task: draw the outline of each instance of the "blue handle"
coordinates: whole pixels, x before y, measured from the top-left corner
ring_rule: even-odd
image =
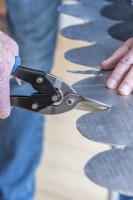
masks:
[[[15,56],[15,61],[11,74],[15,72],[15,71],[21,64],[21,58],[19,56]]]

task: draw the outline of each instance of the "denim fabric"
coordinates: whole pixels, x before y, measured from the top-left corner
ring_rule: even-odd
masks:
[[[120,196],[119,200],[133,200],[133,197],[124,195],[120,195]]]
[[[0,120],[0,200],[33,200],[34,196],[35,186],[35,170],[40,160],[41,151],[42,151],[44,117],[42,115],[33,113],[25,110],[13,108],[12,112],[10,117],[4,120]],[[19,45],[20,50],[20,54],[22,61],[22,65],[28,67],[46,71],[46,72],[50,71],[51,67],[52,67],[54,51],[56,43],[56,37],[58,26],[58,13],[56,9],[60,2],[60,0],[6,0],[7,3],[9,26],[12,37],[16,40]],[[11,87],[11,94],[23,94],[30,95],[33,91],[29,85],[23,84],[21,88],[17,85],[15,80],[12,80]]]

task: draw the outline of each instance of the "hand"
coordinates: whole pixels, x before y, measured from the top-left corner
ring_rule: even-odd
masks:
[[[111,57],[106,60],[103,61],[101,65],[102,65],[102,69],[106,70],[110,69],[114,69],[113,73],[112,74],[109,78],[106,84],[108,88],[113,89],[114,89],[118,88],[118,92],[122,95],[128,95],[132,92],[133,88],[133,38],[130,38],[118,49],[113,53]]]
[[[0,118],[3,119],[9,116],[10,112],[10,77],[12,69],[14,65],[15,60],[15,56],[18,56],[18,47],[15,41],[13,40],[8,36],[2,32],[0,30]]]

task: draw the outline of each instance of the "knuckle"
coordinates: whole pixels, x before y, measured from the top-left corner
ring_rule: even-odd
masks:
[[[120,64],[125,66],[130,65],[133,63],[133,58],[129,56],[125,58],[122,58],[119,62]]]

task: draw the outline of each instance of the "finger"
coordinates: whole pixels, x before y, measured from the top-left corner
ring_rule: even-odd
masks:
[[[0,57],[0,118],[3,119],[9,116],[10,112],[10,82],[9,84],[10,76],[11,72],[14,65],[15,57],[16,56],[18,55],[18,47],[15,41],[13,40],[8,36],[2,32],[0,30],[0,50],[1,48]]]
[[[106,84],[108,88],[113,89],[117,88],[121,82],[124,76],[129,70],[130,69],[132,64],[133,64],[133,49],[132,49],[126,54],[127,55],[123,57],[117,65],[112,74],[109,78]]]
[[[102,62],[101,65],[102,69],[113,69],[122,58],[129,50],[130,48],[129,41],[126,42],[112,54],[112,56]]]
[[[11,66],[13,66],[15,59],[16,58],[11,55],[8,59],[10,60],[10,64],[8,67],[8,62],[5,61],[7,60],[3,55],[2,59],[3,63],[0,63],[0,118],[3,119],[7,118],[10,114],[10,76],[12,68]]]
[[[12,52],[16,54],[20,51],[19,50],[17,43],[11,38],[6,34],[1,31],[0,32],[1,43],[3,46],[4,47],[7,49],[10,49],[10,52]]]
[[[133,65],[130,70],[127,74],[126,76],[119,87],[118,90],[121,95],[128,95],[132,92],[133,88]]]
[[[4,64],[0,64],[2,65],[0,68],[1,68],[0,81],[0,118],[3,119],[7,118],[10,114],[11,107],[10,104],[10,76],[12,68],[12,67],[9,66],[13,66],[13,65],[15,61],[15,56],[14,59],[12,55],[12,58],[10,58],[11,65],[6,67],[5,66]]]
[[[10,73],[6,72],[6,73],[1,74],[0,79],[0,118],[3,119],[9,116],[10,112],[10,89],[9,85]],[[4,68],[3,64],[1,64],[0,67],[0,69]]]

